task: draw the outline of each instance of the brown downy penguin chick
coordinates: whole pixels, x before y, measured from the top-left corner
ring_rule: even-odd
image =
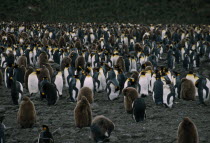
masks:
[[[131,114],[132,112],[132,104],[135,99],[138,98],[138,93],[136,89],[132,87],[128,87],[124,89],[123,88],[124,101],[124,105],[125,109],[127,112],[127,113]]]
[[[64,57],[61,63],[61,71],[64,71],[65,66],[67,65],[71,65],[71,59],[68,57]]]
[[[1,87],[3,80],[3,76],[1,68],[0,70],[0,85]]]
[[[17,65],[20,66],[22,66],[22,64],[25,68],[27,65],[27,57],[24,55],[23,55],[19,57],[17,61]]]
[[[50,76],[51,78],[54,72],[53,69],[49,63],[45,63],[47,64],[44,64],[49,71]],[[43,66],[42,64],[41,68]]]
[[[123,69],[121,70],[125,71],[125,62],[122,56],[121,56],[117,59],[116,64],[119,68],[119,69]]]
[[[182,122],[179,124],[178,129],[177,143],[197,143],[199,142],[199,138],[197,129],[195,124],[187,117],[185,118],[184,118]]]
[[[85,58],[82,56],[78,56],[75,62],[75,66],[77,70],[80,69],[84,69],[85,67]]]
[[[23,101],[21,102],[17,116],[17,121],[23,129],[24,128],[31,128],[34,124],[36,121],[36,112],[35,107],[33,103],[30,99],[29,97],[25,96],[23,97]]]
[[[46,52],[43,52],[39,55],[38,60],[38,66],[42,67],[40,66],[47,63],[48,63],[48,56]]]
[[[91,127],[91,135],[92,139],[96,142],[102,141],[104,142],[109,140],[108,138],[110,137],[111,133],[114,129],[115,127],[114,123],[109,119],[102,115],[98,115],[100,116],[96,116],[93,120],[90,129]]]
[[[149,70],[153,71],[152,67],[150,66],[146,66],[145,71],[149,71]]]
[[[149,66],[153,69],[153,66],[151,62],[149,61],[147,61],[144,63],[146,67]]]
[[[26,70],[24,78],[25,87],[28,91],[28,79],[29,75],[33,72],[33,67],[31,66],[29,66]]]
[[[74,110],[74,115],[75,123],[76,127],[82,128],[83,127],[87,127],[91,125],[92,119],[92,114],[91,110],[90,105],[86,97],[84,96],[81,97],[81,100],[78,101],[76,106]]]
[[[192,81],[185,78],[184,77],[181,81],[181,98],[185,100],[193,100],[194,102],[195,98],[195,94],[196,90],[195,91],[195,86]]]
[[[61,48],[62,48],[66,46],[66,41],[64,37],[65,36],[60,36],[58,43],[60,49]]]
[[[47,69],[45,65],[44,64],[40,70],[40,73],[38,75],[38,79],[40,83],[42,81],[44,77],[47,77],[50,82],[51,80],[49,70]]]
[[[82,97],[85,96],[89,102],[91,104],[92,104],[94,100],[93,97],[93,91],[88,87],[82,87],[79,92],[78,94],[77,101],[81,100]]]

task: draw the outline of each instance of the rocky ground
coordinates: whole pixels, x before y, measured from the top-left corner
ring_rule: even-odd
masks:
[[[143,122],[139,123],[135,123],[130,114],[127,114],[124,109],[123,102],[123,96],[121,95],[119,99],[114,101],[108,101],[105,91],[101,93],[96,93],[94,97],[95,98],[94,102],[91,106],[94,117],[98,115],[103,115],[111,119],[115,124],[115,130],[111,133],[110,142],[119,142],[125,143],[130,142],[135,143],[139,142],[146,143],[176,143],[177,130],[179,123],[182,121],[183,117],[190,117],[196,125],[198,129],[200,143],[209,143],[210,129],[210,102],[207,103],[208,106],[204,106],[198,105],[198,101],[185,101],[177,99],[176,100],[173,108],[171,109],[160,106],[156,106],[153,101],[151,96],[144,98],[147,106],[147,119]],[[10,91],[3,86],[0,86],[0,107],[6,109],[4,124],[5,124],[7,128],[5,132],[6,136],[6,143],[34,143],[41,130],[41,125],[45,124],[49,126],[54,135],[55,143],[82,143],[93,142],[90,137],[90,128],[84,128],[80,129],[75,127],[74,120],[74,108],[77,103],[71,103],[66,100],[67,93],[65,90],[62,98],[59,101],[57,105],[48,107],[46,102],[40,100],[38,95],[30,97],[35,105],[37,113],[37,122],[33,128],[27,129],[21,129],[17,122],[17,118],[18,106],[13,105],[11,100]],[[199,71],[209,77],[210,73],[210,63],[204,60]],[[29,95],[25,89],[24,95]]]

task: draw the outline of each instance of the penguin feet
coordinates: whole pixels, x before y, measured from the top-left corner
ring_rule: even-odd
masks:
[[[75,100],[70,97],[68,97],[67,100],[67,102],[77,102]]]
[[[199,102],[198,105],[208,106],[207,105],[207,104],[203,102]]]

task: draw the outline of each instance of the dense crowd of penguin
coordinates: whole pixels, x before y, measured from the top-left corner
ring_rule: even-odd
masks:
[[[11,99],[15,105],[19,105],[19,109],[17,118],[18,122],[22,128],[31,128],[36,121],[36,111],[33,102],[30,97],[24,96],[23,87],[30,93],[30,96],[39,95],[41,100],[47,100],[48,106],[55,105],[59,102],[59,98],[63,95],[63,90],[68,89],[69,96],[66,101],[77,102],[74,112],[75,125],[80,128],[85,127],[90,127],[92,139],[96,142],[108,140],[115,127],[114,123],[109,119],[101,114],[92,119],[91,105],[94,101],[95,94],[102,92],[107,93],[107,100],[117,100],[122,93],[124,100],[124,106],[127,113],[132,114],[133,119],[137,122],[145,120],[146,116],[146,105],[143,99],[151,95],[156,105],[162,105],[172,109],[175,98],[179,98],[185,100],[198,100],[199,104],[206,105],[210,95],[210,83],[209,79],[194,71],[195,68],[199,68],[201,59],[204,57],[210,60],[210,27],[205,25],[160,25],[121,24],[117,23],[111,24],[106,23],[98,24],[94,23],[70,24],[21,23],[9,22],[1,22],[0,27],[0,66],[2,70],[0,73],[0,85],[5,87],[11,89]],[[180,124],[178,128],[178,143],[197,143],[199,139],[196,127],[192,121],[186,117]],[[43,125],[43,130],[39,136],[38,143],[54,142],[52,135],[47,125]],[[0,137],[1,143],[5,143],[3,121],[2,119],[0,129]],[[181,64],[183,69],[189,72],[186,76],[175,70],[177,64]],[[166,60],[167,65],[159,65],[159,60]],[[51,67],[52,63],[57,64],[56,68]],[[167,54],[166,58],[162,55]]]

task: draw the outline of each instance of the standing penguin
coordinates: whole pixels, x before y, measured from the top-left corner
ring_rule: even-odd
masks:
[[[154,82],[153,95],[153,99],[157,106],[158,105],[163,104],[163,82],[162,82],[160,77],[162,77],[160,75],[156,75],[156,81]]]
[[[87,127],[91,125],[92,119],[92,114],[90,106],[90,104],[85,96],[83,96],[82,95],[81,100],[78,101],[76,106],[74,110],[74,116],[76,127],[82,128],[83,127]]]
[[[36,121],[36,112],[35,107],[33,103],[30,99],[29,97],[25,96],[24,95],[23,100],[20,105],[17,116],[17,121],[23,129],[24,128],[31,128],[34,124]]]
[[[68,81],[69,91],[69,96],[70,94],[69,100],[73,102],[75,102],[77,98],[78,94],[78,92],[79,92],[81,87],[81,83],[78,75],[74,75],[71,79],[70,77],[70,81]]]
[[[133,111],[133,118],[136,122],[143,121],[144,121],[144,120],[146,117],[146,106],[145,102],[143,98],[136,98],[133,103],[132,105]]]
[[[88,87],[93,91],[95,91],[94,86],[94,81],[92,80],[94,80],[92,76],[89,74],[87,74],[84,80],[84,82],[83,86]]]
[[[37,69],[36,72],[32,72],[28,77],[28,83],[27,81],[28,85],[28,88],[30,95],[35,94],[39,92],[39,88],[38,84],[39,86],[38,74],[40,73],[40,69]]]
[[[176,98],[180,98],[181,84],[181,77],[179,73],[175,72],[175,79],[174,84],[175,92],[175,96]]]
[[[54,143],[54,140],[52,135],[50,131],[49,130],[48,126],[46,125],[42,125],[42,132],[39,134],[38,143]]]
[[[187,117],[185,117],[181,123],[180,123],[178,127],[177,138],[177,143],[199,143],[199,138],[197,128],[195,124]]]
[[[115,74],[114,70],[111,69],[108,73],[107,77],[106,81],[107,79],[107,84],[106,88],[107,94],[109,100],[113,100],[118,98],[120,91],[119,83],[116,78],[116,74]]]
[[[181,81],[181,94],[180,94],[182,99],[187,100],[193,100],[194,102],[195,98],[195,94],[196,90],[195,92],[195,86],[192,81],[185,78],[184,77]]]
[[[195,85],[198,89],[199,103],[202,104],[206,105],[205,102],[209,100],[210,92],[209,93],[210,87],[210,81],[206,78],[202,77],[200,78],[196,81]]]
[[[23,87],[21,83],[17,81],[16,82],[16,77],[12,78],[11,76],[12,80],[11,93],[12,100],[15,105],[21,104],[20,103],[23,92]]]
[[[131,114],[133,110],[132,107],[132,105],[135,99],[138,98],[139,95],[136,89],[132,87],[128,87],[124,89],[123,90],[122,92],[124,96],[124,106],[127,113]]]
[[[3,76],[1,68],[0,70],[0,85],[1,87],[3,80]]]
[[[26,69],[22,64],[21,66],[15,65],[14,68],[14,73],[17,73],[13,76],[15,76],[16,80],[20,82],[20,83],[24,83],[24,78],[26,70]]]
[[[14,68],[13,66],[9,66],[11,67],[6,67],[5,69],[4,76],[4,80],[6,88],[11,88],[12,82],[13,73],[14,71],[13,72]]]
[[[33,71],[33,67],[29,66],[26,70],[25,76],[24,77],[24,81],[25,87],[28,91],[28,80],[29,76]]]
[[[96,116],[93,120],[90,127],[91,131],[91,135],[92,139],[96,142],[105,141],[107,141],[115,127],[114,123],[109,119],[102,115],[98,116]]]
[[[149,83],[147,77],[146,78],[146,73],[143,71],[142,70],[139,80],[139,84],[141,88],[141,92],[140,95],[141,97],[145,97],[148,96],[149,87]]]
[[[172,108],[173,103],[175,95],[175,94],[171,88],[170,89],[170,85],[166,84],[168,85],[163,85],[163,105],[164,103],[166,107]]]
[[[54,84],[55,84],[57,89],[59,93],[59,96],[62,96],[63,85],[63,81],[62,72],[60,71],[58,71],[55,77]]]

